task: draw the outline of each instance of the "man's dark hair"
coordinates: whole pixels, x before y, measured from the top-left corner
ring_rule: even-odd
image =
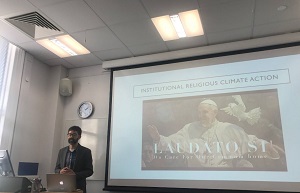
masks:
[[[68,131],[68,132],[71,131],[75,131],[79,134],[77,135],[81,135],[82,131],[80,127],[78,126],[73,126],[69,128]]]

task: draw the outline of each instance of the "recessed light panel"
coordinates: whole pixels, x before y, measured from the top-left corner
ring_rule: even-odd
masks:
[[[90,53],[87,49],[70,36],[68,35],[62,35],[64,36],[60,36],[53,38],[46,39],[35,41],[50,51],[62,58],[67,57],[78,55],[81,55]]]
[[[202,24],[198,10],[192,10],[190,11],[182,12],[177,15],[173,15],[171,16],[167,15],[159,17],[153,18],[152,17],[152,21],[157,29],[163,40],[166,41],[175,40],[180,38],[198,36],[203,35],[204,33],[203,29]]]

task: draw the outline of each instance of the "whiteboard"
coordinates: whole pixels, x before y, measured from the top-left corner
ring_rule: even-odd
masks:
[[[61,146],[64,147],[69,145],[67,141],[67,130],[72,126],[77,126],[81,127],[82,131],[81,138],[79,142],[81,145],[91,149],[93,161],[94,174],[86,180],[105,180],[105,166],[106,156],[107,134],[107,118],[102,119],[94,119],[72,120],[66,120],[64,124],[64,128],[62,132]]]

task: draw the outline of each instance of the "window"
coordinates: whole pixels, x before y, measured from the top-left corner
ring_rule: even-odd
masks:
[[[13,67],[13,64],[9,62],[9,48],[14,45],[12,45],[7,41],[1,37],[0,38],[0,144],[1,144],[3,129],[4,122],[5,118],[7,102],[11,78],[12,71]]]

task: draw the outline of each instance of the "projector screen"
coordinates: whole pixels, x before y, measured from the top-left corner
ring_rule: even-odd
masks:
[[[286,48],[228,55],[165,63],[163,65],[143,66],[135,68],[112,69],[110,114],[105,190],[140,191],[175,191],[210,190],[215,191],[238,190],[269,191],[300,192],[300,169],[298,147],[300,147],[300,118],[299,114],[300,104],[300,60],[299,47]]]

